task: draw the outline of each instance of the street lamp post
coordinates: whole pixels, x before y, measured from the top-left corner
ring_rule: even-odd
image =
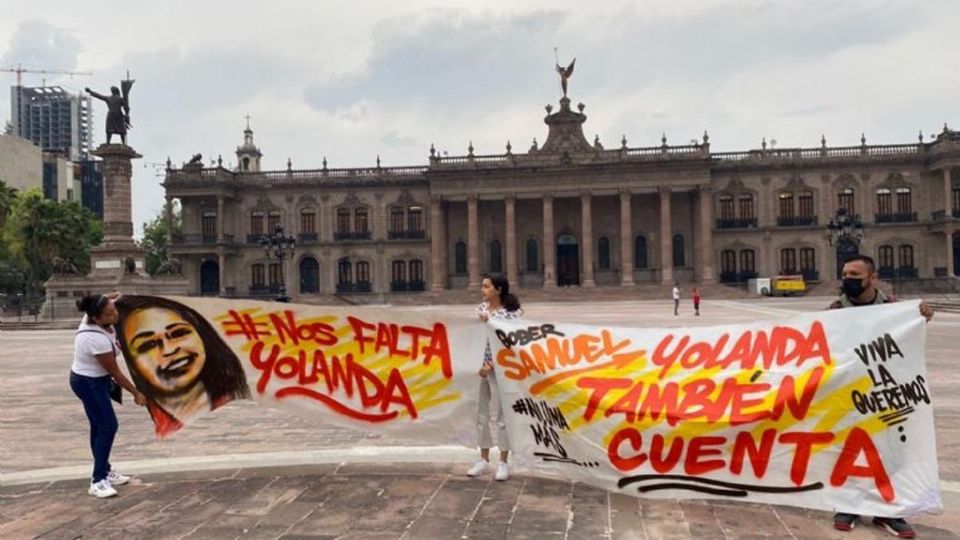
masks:
[[[839,208],[834,216],[827,225],[827,231],[826,236],[830,246],[838,245],[842,242],[852,242],[858,246],[864,235],[864,226],[858,215],[848,214],[845,208]]]
[[[272,261],[275,260],[279,263],[280,273],[280,279],[278,295],[276,300],[280,302],[289,302],[290,298],[286,294],[284,274],[284,260],[293,257],[296,239],[292,236],[285,236],[283,232],[283,227],[278,225],[272,235],[265,235],[261,237],[260,243],[268,260]]]
[[[826,238],[830,246],[836,248],[836,260],[837,264],[836,273],[838,280],[842,275],[842,268],[849,257],[859,253],[859,247],[864,234],[864,226],[858,215],[847,213],[846,209],[841,207],[837,210],[836,215],[827,225]]]

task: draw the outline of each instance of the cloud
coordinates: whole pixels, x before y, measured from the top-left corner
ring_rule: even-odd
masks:
[[[20,23],[10,38],[8,49],[0,58],[0,65],[6,66],[20,64],[25,68],[32,68],[38,70],[74,70],[77,66],[77,59],[83,48],[80,41],[69,31],[52,25],[40,20],[28,20]]]
[[[417,146],[420,144],[416,139],[410,136],[401,134],[398,130],[392,130],[380,137],[380,141],[392,147]]]

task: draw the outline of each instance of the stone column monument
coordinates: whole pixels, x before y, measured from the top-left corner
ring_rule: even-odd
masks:
[[[116,290],[124,294],[187,295],[189,282],[180,275],[176,264],[166,265],[168,270],[162,277],[153,278],[145,273],[145,254],[136,244],[133,238],[131,183],[132,171],[131,160],[143,157],[126,144],[126,131],[129,127],[129,91],[134,81],[128,79],[122,82],[123,93],[114,92],[112,101],[106,100],[110,109],[107,120],[107,138],[116,133],[121,135],[122,144],[103,144],[91,153],[103,160],[103,208],[104,238],[101,244],[91,249],[91,270],[88,276],[81,275],[71,263],[55,264],[54,275],[46,284],[46,301],[40,316],[45,320],[64,319],[80,319],[75,304],[76,299],[87,294],[98,294]],[[96,98],[100,95],[90,91]]]

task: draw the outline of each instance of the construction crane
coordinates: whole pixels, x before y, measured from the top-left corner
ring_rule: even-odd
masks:
[[[16,73],[17,77],[16,86],[22,86],[22,74],[25,73],[35,74],[56,75],[85,76],[90,76],[94,73],[90,71],[77,71],[55,70],[47,70],[23,68],[21,64],[17,64],[17,67],[0,68],[0,72],[7,72]]]

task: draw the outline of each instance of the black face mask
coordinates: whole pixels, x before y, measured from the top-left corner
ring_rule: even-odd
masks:
[[[842,281],[842,291],[848,298],[853,299],[857,298],[866,290],[860,278],[850,278],[844,278]]]

